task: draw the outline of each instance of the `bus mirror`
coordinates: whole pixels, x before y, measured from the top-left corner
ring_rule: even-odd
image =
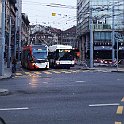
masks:
[[[33,59],[31,58],[29,59],[31,63],[33,63]]]

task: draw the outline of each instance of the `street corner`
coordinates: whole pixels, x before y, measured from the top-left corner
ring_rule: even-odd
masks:
[[[7,89],[0,89],[0,96],[5,96],[10,94],[9,90]]]
[[[11,79],[13,75],[11,74],[12,75],[8,75],[0,76],[0,80]]]

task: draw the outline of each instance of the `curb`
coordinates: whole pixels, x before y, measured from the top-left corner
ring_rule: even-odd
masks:
[[[9,94],[9,90],[7,89],[0,89],[0,96],[5,96]]]
[[[0,78],[0,80],[11,79],[12,78],[12,74],[10,76],[6,77],[4,77]]]
[[[123,73],[124,73],[124,71],[110,71],[112,72]]]

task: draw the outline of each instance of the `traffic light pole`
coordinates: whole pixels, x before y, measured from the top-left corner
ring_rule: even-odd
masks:
[[[4,58],[5,44],[5,0],[2,0],[2,12],[1,25],[1,30],[0,43],[0,76],[3,76],[4,74]]]

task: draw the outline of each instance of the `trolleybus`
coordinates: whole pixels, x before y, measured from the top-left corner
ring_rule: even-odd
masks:
[[[72,46],[66,45],[51,45],[53,46],[49,46],[49,58],[50,66],[53,67],[54,67],[69,68],[73,66],[74,66],[74,56],[72,54]]]
[[[48,53],[48,46],[46,45],[30,45],[32,46],[27,46],[23,47],[21,61],[22,66],[28,69],[32,70],[36,69],[40,69],[44,68],[44,69],[46,68],[47,69],[49,68]]]

